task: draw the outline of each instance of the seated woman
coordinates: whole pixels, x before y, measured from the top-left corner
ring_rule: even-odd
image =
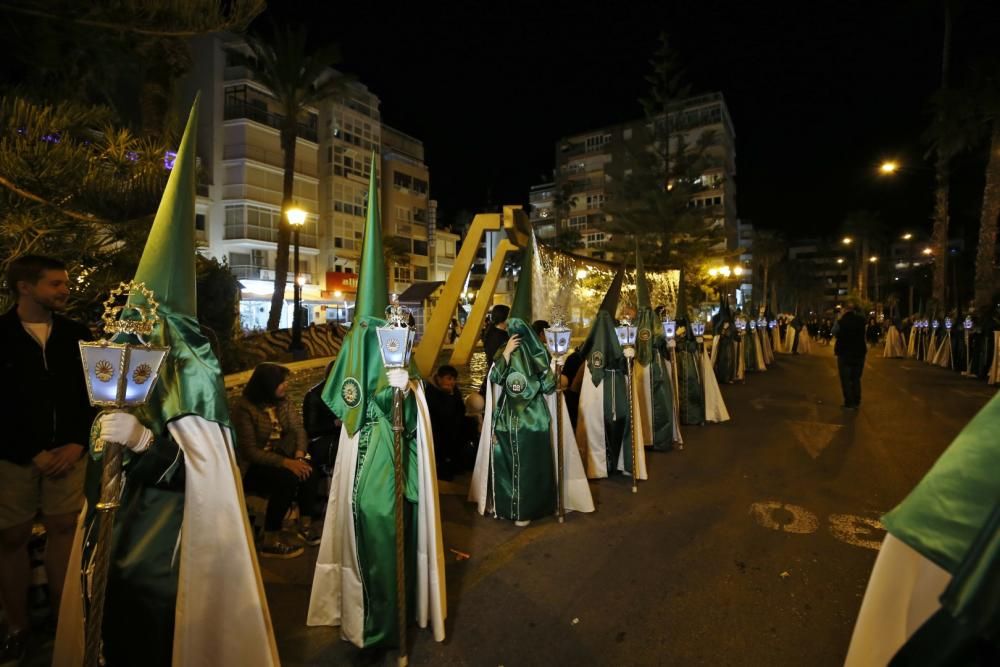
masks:
[[[286,398],[289,370],[280,364],[262,363],[256,367],[241,396],[232,407],[231,418],[237,438],[237,451],[244,479],[244,492],[266,497],[268,501],[265,519],[265,535],[259,551],[262,557],[293,558],[303,554],[302,547],[284,542],[279,538],[283,520],[293,501],[298,501],[301,516],[298,536],[309,546],[319,545],[320,537],[312,528],[312,520],[316,515],[317,477],[307,454],[307,439],[299,413]]]

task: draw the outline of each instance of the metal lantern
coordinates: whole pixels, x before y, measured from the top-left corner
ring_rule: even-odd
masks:
[[[971,316],[967,316],[963,322],[963,326],[965,330],[970,330],[973,328],[974,324],[972,319]]]
[[[706,328],[705,323],[700,321],[692,322],[692,330],[693,334],[697,337],[703,336]]]
[[[946,330],[950,331],[951,330],[953,326],[953,322],[951,318],[950,317],[946,317],[944,321],[944,325],[946,329]]]
[[[939,328],[940,324],[940,322],[936,319],[934,319],[932,323],[932,327],[935,331]]]
[[[772,320],[768,322],[768,328],[773,329],[777,326],[777,322],[776,320]]]
[[[409,309],[395,302],[386,308],[386,314],[387,324],[376,329],[382,360],[386,369],[397,369],[409,367],[412,348],[416,333],[408,324],[410,313]]]
[[[624,319],[619,325],[615,327],[616,334],[622,347],[634,347],[636,342],[637,332],[637,327],[632,324],[628,319]]]
[[[746,328],[747,324],[745,320],[739,317],[735,322],[736,327],[740,333],[744,332]]]
[[[111,291],[104,305],[103,323],[105,332],[111,337],[94,342],[79,342],[90,404],[97,407],[117,409],[140,406],[146,403],[157,381],[162,363],[170,348],[147,345],[142,337],[151,333],[157,322],[158,305],[152,292],[142,283],[128,282]],[[119,297],[127,297],[134,293],[143,295],[147,305],[143,306],[131,304],[119,306],[115,303]],[[136,312],[140,319],[118,319],[123,311]],[[123,342],[129,338],[138,340],[139,344]]]
[[[561,320],[556,320],[555,324],[545,329],[545,336],[547,348],[553,357],[558,359],[565,355],[569,351],[571,338],[571,330],[565,326]]]
[[[749,319],[749,326],[751,330],[752,331],[756,331],[757,326],[757,322],[755,320],[751,319],[750,321]]]
[[[767,322],[766,318],[762,317],[758,319],[757,324],[757,328],[761,330],[767,328]]]
[[[673,339],[676,334],[677,325],[676,321],[668,318],[662,321],[662,327],[664,336],[668,341]]]

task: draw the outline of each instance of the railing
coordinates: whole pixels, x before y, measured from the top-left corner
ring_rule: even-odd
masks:
[[[223,160],[236,159],[252,159],[275,167],[284,168],[284,155],[283,151],[268,150],[261,147],[248,144],[232,144],[224,147]],[[315,162],[308,162],[304,160],[296,159],[295,164],[295,173],[317,178],[317,168]]]
[[[222,196],[223,200],[244,199],[280,206],[282,201],[282,191],[245,184],[231,184],[229,185],[224,185],[222,191]]]
[[[277,243],[278,230],[269,226],[252,225],[247,223],[233,222],[226,222],[224,232],[224,240],[254,240]],[[307,233],[300,233],[300,247],[318,249],[317,235]]]
[[[224,111],[224,120],[241,119],[249,119],[281,131],[285,121],[285,116],[271,112],[251,104],[232,100],[226,103]],[[297,122],[297,136],[318,144],[318,130],[315,126]]]

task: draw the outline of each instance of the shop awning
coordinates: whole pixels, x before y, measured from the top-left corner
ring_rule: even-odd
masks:
[[[438,288],[444,284],[444,281],[431,281],[425,282],[414,283],[397,297],[400,303],[421,304],[431,296]]]

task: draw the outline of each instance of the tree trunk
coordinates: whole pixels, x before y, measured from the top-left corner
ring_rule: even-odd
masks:
[[[996,257],[997,225],[1000,214],[1000,119],[993,121],[989,162],[987,166],[976,259],[974,306],[978,308],[988,305],[991,301],[994,288],[994,269]]]
[[[862,236],[860,246],[860,258],[858,264],[858,269],[857,284],[859,297],[864,301],[868,301],[867,287],[868,261],[868,254],[869,246],[867,236]]]
[[[768,289],[769,267],[769,262],[765,261],[763,267],[761,298],[761,305],[764,306],[766,313],[768,305]]]
[[[946,309],[945,296],[949,218],[949,157],[938,148],[936,158],[936,181],[935,202],[931,246],[934,263],[932,267],[932,300],[935,304],[935,315]],[[951,0],[944,0],[944,26],[942,51],[941,90],[946,90],[949,86],[949,72],[952,23]]]
[[[281,214],[278,226],[277,245],[275,264],[274,288],[267,325],[269,332],[279,328],[280,318],[284,303],[284,296],[289,265],[289,250],[291,235],[291,228],[287,219],[287,212],[293,203],[293,196],[297,131],[294,116],[290,116],[292,120],[281,132],[281,141],[284,157],[283,192]]]

